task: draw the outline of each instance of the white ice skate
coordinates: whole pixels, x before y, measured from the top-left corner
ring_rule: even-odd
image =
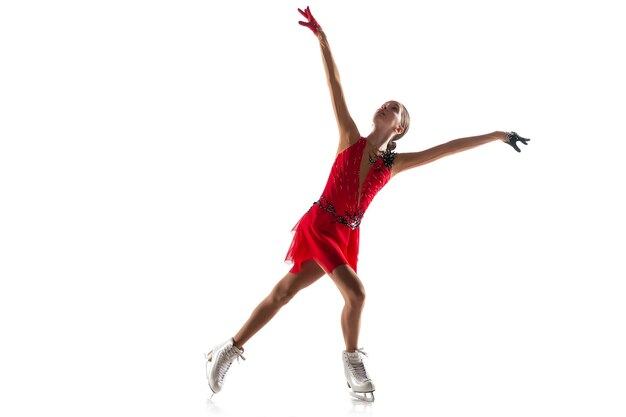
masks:
[[[239,360],[239,358],[246,359],[242,356],[243,351],[234,346],[234,341],[232,338],[227,341],[215,347],[206,357],[206,374],[209,386],[212,392],[211,397],[216,393],[218,393],[222,388],[226,374],[235,359]]]
[[[363,359],[366,354],[362,349],[358,349],[354,352],[343,351],[343,355],[344,371],[348,386],[351,390],[350,395],[355,398],[363,401],[372,402],[374,401],[374,393],[375,387],[364,366]]]

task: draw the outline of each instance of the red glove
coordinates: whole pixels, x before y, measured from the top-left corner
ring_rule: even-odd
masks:
[[[305,26],[312,30],[315,35],[317,35],[319,30],[323,29],[321,27],[311,13],[309,8],[307,5],[307,7],[304,11],[298,8],[298,10],[302,16],[303,16],[309,21],[307,22],[299,21],[298,23],[303,26]]]

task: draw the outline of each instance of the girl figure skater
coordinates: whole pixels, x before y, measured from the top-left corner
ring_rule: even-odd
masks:
[[[365,137],[361,135],[347,108],[338,72],[326,36],[308,7],[304,10],[297,9],[307,21],[299,21],[300,25],[307,27],[318,37],[323,62],[339,133],[339,141],[336,156],[326,185],[320,197],[303,216],[294,228],[294,237],[285,259],[293,263],[293,267],[275,286],[266,298],[256,307],[247,321],[233,337],[215,347],[206,357],[208,383],[213,395],[222,389],[226,373],[235,359],[243,358],[243,345],[274,317],[277,312],[299,292],[326,274],[333,280],[344,298],[345,304],[341,316],[341,325],[346,347],[342,353],[346,380],[352,396],[365,401],[373,401],[375,386],[364,366],[364,351],[358,348],[360,320],[365,298],[364,287],[357,274],[357,258],[359,246],[359,226],[366,210],[378,191],[394,176],[402,172],[434,161],[440,158],[498,140],[506,142],[519,152],[518,141],[526,145],[528,140],[512,132],[497,131],[483,135],[456,139],[420,152],[395,153],[396,143],[409,129],[410,118],[407,110],[401,103],[392,100],[383,104],[374,114],[372,131]]]

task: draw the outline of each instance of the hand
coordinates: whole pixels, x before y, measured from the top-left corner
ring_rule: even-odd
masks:
[[[298,23],[303,26],[307,27],[312,30],[315,35],[317,36],[318,32],[322,29],[321,27],[311,13],[309,8],[308,5],[304,11],[298,8],[298,10],[302,16],[303,16],[308,20],[307,22],[299,21]]]
[[[507,140],[504,142],[512,146],[517,152],[521,152],[520,148],[518,147],[516,142],[520,142],[524,144],[525,145],[527,145],[530,139],[524,138],[520,136],[515,132],[508,132],[507,135]]]

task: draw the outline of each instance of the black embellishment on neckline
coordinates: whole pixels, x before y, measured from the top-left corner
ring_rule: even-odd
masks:
[[[384,165],[390,170],[391,170],[393,165],[396,154],[397,153],[390,150],[386,150],[383,154],[382,158],[383,160]]]
[[[376,159],[372,158],[371,153],[368,152],[369,163],[373,165],[375,163],[380,159],[382,159],[383,163],[388,170],[391,170],[394,162],[395,157],[397,153],[387,149],[379,155]],[[382,167],[378,167],[374,169],[377,171]]]

